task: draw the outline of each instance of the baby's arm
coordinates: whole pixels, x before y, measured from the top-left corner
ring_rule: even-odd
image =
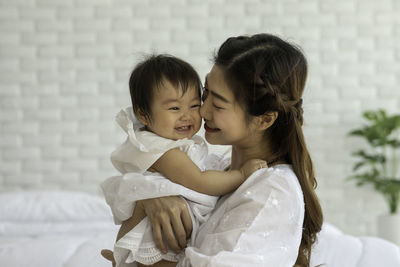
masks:
[[[172,149],[164,153],[151,167],[169,179],[174,182],[201,193],[218,196],[232,192],[250,176],[256,170],[267,166],[265,161],[256,159],[247,161],[240,170],[222,171],[215,171],[211,170],[202,172],[192,161],[186,154],[178,149]]]

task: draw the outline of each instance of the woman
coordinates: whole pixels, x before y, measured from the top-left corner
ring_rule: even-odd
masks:
[[[176,266],[309,266],[311,247],[321,227],[323,218],[321,208],[314,190],[316,183],[312,162],[305,143],[302,130],[303,117],[302,104],[302,97],[307,75],[307,61],[299,49],[275,36],[266,34],[258,34],[250,37],[238,37],[230,38],[223,43],[215,57],[215,63],[206,80],[202,106],[200,112],[205,121],[206,139],[211,144],[232,145],[231,170],[239,169],[247,159],[258,158],[267,161],[269,168],[263,168],[255,172],[233,193],[221,198],[208,221],[202,225],[194,242],[185,249],[185,256]],[[182,200],[177,197],[141,201],[141,211],[148,216],[153,226],[154,237],[160,249],[165,251],[164,238],[172,249],[177,250],[185,246],[185,237],[189,234],[191,227],[187,209]],[[161,262],[156,266],[175,266],[175,263]]]

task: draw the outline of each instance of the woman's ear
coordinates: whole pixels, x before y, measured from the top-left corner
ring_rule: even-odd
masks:
[[[136,112],[136,116],[139,121],[144,125],[147,126],[149,124],[149,120],[148,116],[146,116],[144,112],[140,110],[137,110]]]
[[[273,125],[276,120],[278,117],[278,112],[268,112],[268,113],[258,116],[257,117],[257,124],[258,130],[264,131]]]

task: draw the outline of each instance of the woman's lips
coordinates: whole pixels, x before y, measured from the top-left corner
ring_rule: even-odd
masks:
[[[205,131],[208,132],[216,132],[221,130],[217,128],[212,128],[208,126],[206,125],[208,124],[204,124]]]

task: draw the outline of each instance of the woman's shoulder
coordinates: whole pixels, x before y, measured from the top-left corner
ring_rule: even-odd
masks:
[[[226,231],[230,229],[243,229],[246,231],[259,231],[266,232],[268,228],[275,229],[276,224],[282,225],[284,224],[289,228],[285,229],[280,229],[285,233],[291,233],[296,232],[301,236],[301,227],[304,215],[304,202],[302,192],[296,177],[290,165],[277,165],[273,167],[260,169],[253,173],[236,191],[229,195],[222,197],[218,205],[215,213],[220,222],[216,231]]]
[[[261,169],[258,173],[252,173],[256,178],[258,177],[257,181],[268,184],[275,183],[279,184],[284,187],[292,187],[296,190],[301,189],[297,176],[293,170],[292,165],[288,164],[280,164],[270,167]]]
[[[284,202],[298,204],[303,204],[303,197],[302,190],[296,175],[293,170],[291,165],[287,164],[280,164],[272,167],[260,169],[253,173],[231,196],[233,200],[241,202],[248,199],[256,200],[262,203],[266,202],[272,196],[279,199]]]

